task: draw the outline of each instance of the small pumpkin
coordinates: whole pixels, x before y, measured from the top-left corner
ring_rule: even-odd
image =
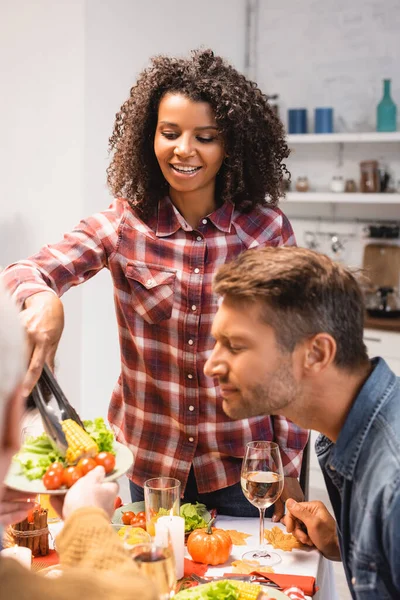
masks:
[[[218,565],[226,562],[230,555],[232,548],[232,541],[230,535],[226,531],[211,527],[216,519],[212,519],[209,523],[206,529],[198,529],[193,531],[189,536],[187,542],[187,548],[190,555],[195,562],[212,565]]]

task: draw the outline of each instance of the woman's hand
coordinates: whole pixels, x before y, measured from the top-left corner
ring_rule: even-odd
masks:
[[[64,325],[64,312],[62,302],[54,293],[50,292],[40,292],[33,295],[26,299],[21,315],[22,321],[27,333],[28,356],[30,360],[28,370],[23,383],[23,395],[27,397],[40,377],[44,365],[46,362],[53,371],[54,368],[54,358],[63,329]]]

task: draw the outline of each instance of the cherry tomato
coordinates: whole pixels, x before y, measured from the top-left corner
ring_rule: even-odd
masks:
[[[47,470],[42,479],[44,486],[49,490],[56,490],[60,488],[63,483],[63,475],[58,470]]]
[[[114,504],[114,509],[116,509],[124,505],[123,504],[121,497],[117,496],[115,499]]]
[[[60,462],[56,462],[58,461],[54,462],[48,467],[47,471],[52,470],[56,471],[62,474],[63,474],[64,470],[64,465]]]
[[[122,513],[122,520],[123,524],[127,525],[131,524],[131,522],[135,517],[135,513],[131,511],[127,511]]]
[[[133,527],[138,527],[142,528],[146,530],[146,523],[145,519],[139,519],[137,515],[131,520],[130,525],[135,526]]]
[[[74,466],[70,466],[64,470],[63,479],[63,481],[67,488],[70,488],[76,481],[82,477],[82,473],[81,471],[78,467]]]
[[[104,467],[106,474],[107,474],[113,471],[115,467],[115,456],[112,454],[108,452],[100,452],[94,459],[98,465],[100,465]]]
[[[146,516],[145,511],[141,511],[137,513],[136,512],[136,517],[140,520],[145,520],[146,518]]]
[[[86,475],[89,471],[93,470],[97,465],[96,460],[95,462],[94,458],[88,458],[90,457],[86,458],[81,458],[77,464],[77,467],[81,470],[82,474],[82,475]]]

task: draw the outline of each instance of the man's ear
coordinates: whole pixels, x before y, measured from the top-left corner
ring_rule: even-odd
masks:
[[[337,347],[336,342],[330,334],[326,333],[318,333],[307,341],[306,350],[304,358],[304,368],[311,376],[311,374],[315,375],[323,371],[332,364],[335,358]]]
[[[23,407],[24,399],[22,396],[22,383],[11,395],[7,401],[5,406],[3,418],[3,431],[0,440],[1,449],[6,450],[10,450],[14,453],[18,451],[20,447],[21,435],[21,423],[23,412]]]

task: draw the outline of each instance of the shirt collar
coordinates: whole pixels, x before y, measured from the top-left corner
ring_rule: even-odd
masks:
[[[186,231],[191,231],[193,230],[173,204],[169,197],[165,197],[158,203],[158,214],[156,230],[157,237],[165,237],[173,234],[180,228]],[[230,233],[234,212],[234,206],[231,202],[227,201],[221,206],[205,217],[205,218],[212,222],[215,227],[221,231],[226,233]]]
[[[352,479],[363,445],[375,418],[390,395],[396,382],[396,377],[382,358],[378,358],[371,361],[374,368],[371,374],[365,382],[352,406],[335,444],[332,444],[332,451],[328,462],[332,470],[337,472],[348,480]],[[323,448],[327,439],[324,436],[318,440],[319,450]]]

